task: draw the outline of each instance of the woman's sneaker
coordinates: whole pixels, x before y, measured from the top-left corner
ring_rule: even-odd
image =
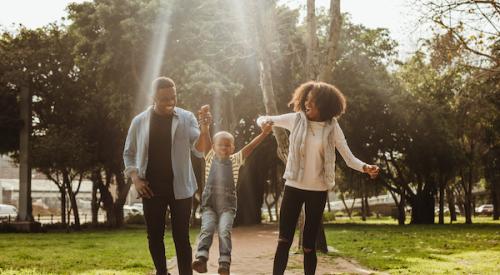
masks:
[[[208,271],[207,268],[207,258],[200,256],[201,257],[197,257],[195,261],[192,264],[192,269],[199,273],[205,273]]]
[[[221,275],[229,275],[230,273],[230,263],[226,262],[220,262],[219,264],[218,273]]]

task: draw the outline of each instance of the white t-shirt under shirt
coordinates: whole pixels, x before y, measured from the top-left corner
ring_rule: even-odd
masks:
[[[324,181],[323,172],[324,174],[324,150],[322,136],[323,138],[323,131],[325,126],[325,122],[308,121],[308,127],[307,131],[304,151],[305,153],[305,160],[304,175],[301,181],[286,180],[285,184],[296,188],[313,191],[324,191],[328,190],[328,186]]]

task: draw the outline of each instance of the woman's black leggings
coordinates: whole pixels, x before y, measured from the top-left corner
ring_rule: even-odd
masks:
[[[286,268],[288,260],[289,250],[293,242],[294,235],[296,226],[303,204],[305,204],[305,221],[303,233],[304,265],[304,275],[311,275],[315,273],[317,262],[316,251],[315,247],[316,239],[325,205],[327,195],[327,191],[309,191],[287,186],[285,186],[283,198],[280,211],[279,238],[274,260],[273,275],[283,275]]]

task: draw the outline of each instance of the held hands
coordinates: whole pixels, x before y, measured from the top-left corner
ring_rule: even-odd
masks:
[[[273,122],[269,120],[270,121],[265,121],[261,126],[261,130],[264,135],[267,135],[272,132],[272,127],[274,123]]]
[[[210,112],[210,106],[208,105],[203,105],[198,112],[198,121],[200,125],[200,129],[203,131],[208,131],[209,127],[212,122],[212,116]]]
[[[363,172],[369,174],[369,175],[371,179],[375,179],[378,176],[379,172],[379,167],[375,165],[369,165],[367,164],[363,166]]]
[[[152,191],[149,186],[149,183],[146,181],[142,179],[137,176],[133,176],[132,179],[135,188],[139,196],[138,198],[144,198],[149,199],[153,197],[154,195]]]

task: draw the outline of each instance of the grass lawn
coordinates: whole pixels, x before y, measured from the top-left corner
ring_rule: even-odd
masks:
[[[500,222],[492,222],[491,218],[475,218],[473,225],[456,224],[450,225],[411,225],[399,226],[393,221],[385,219],[378,222],[374,219],[364,223],[358,220],[352,221],[341,220],[325,226],[328,244],[338,250],[339,255],[357,260],[360,264],[376,270],[388,272],[392,274],[500,274]]]
[[[500,266],[500,222],[491,222],[491,218],[476,218],[473,225],[456,224],[452,225],[399,226],[391,219],[370,219],[367,223],[359,220],[339,220],[325,226],[329,245],[337,249],[340,256],[353,259],[369,268],[394,274],[497,274]],[[90,231],[67,233],[11,234],[0,233],[0,274],[86,274],[90,275],[121,274],[144,274],[154,268],[147,247],[145,228],[135,227],[114,231]],[[168,230],[165,240],[169,259],[174,255],[174,246]],[[195,243],[198,230],[191,230],[191,241]]]
[[[131,228],[115,231],[90,231],[67,233],[8,234],[0,233],[0,274],[101,274],[143,274],[154,269],[148,250],[145,228]],[[167,252],[167,257],[173,257],[175,253],[170,231],[167,231],[165,241]],[[198,230],[191,230],[191,240],[196,241]]]

